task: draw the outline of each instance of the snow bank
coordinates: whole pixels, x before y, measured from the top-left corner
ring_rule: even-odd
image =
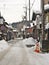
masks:
[[[8,44],[5,40],[1,40],[0,43],[0,52],[5,50],[10,46]]]
[[[32,38],[27,38],[23,40],[23,43],[27,45],[35,45],[35,44],[37,41],[31,37]]]
[[[39,54],[44,57],[46,61],[47,60],[49,63],[49,53],[45,53],[43,54]]]
[[[49,63],[49,53],[43,53],[45,54],[41,53],[38,53],[34,52],[35,47],[34,49],[34,47],[28,49],[28,48],[24,46],[25,50],[26,50],[29,61],[31,65],[40,65],[41,62],[41,65],[48,65]],[[30,38],[26,39],[23,40],[24,44],[35,44],[37,41],[34,40],[36,39]],[[36,59],[37,57],[38,59],[39,60]],[[33,62],[33,63],[32,64],[32,62]],[[35,63],[34,64],[34,62],[35,62]]]

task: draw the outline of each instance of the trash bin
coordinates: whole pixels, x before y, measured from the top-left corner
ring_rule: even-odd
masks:
[[[42,52],[49,52],[49,40],[43,40],[42,43]]]

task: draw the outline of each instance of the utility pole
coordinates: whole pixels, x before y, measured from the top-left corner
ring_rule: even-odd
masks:
[[[27,22],[27,6],[26,6],[22,8],[25,8],[25,12],[24,10],[26,20]]]
[[[27,5],[26,7],[26,22],[27,20]]]
[[[42,40],[46,39],[45,38],[45,30],[44,32],[45,28],[45,21],[44,10],[44,0],[41,0],[41,4],[42,12]]]
[[[30,0],[29,1],[29,23],[30,21]]]
[[[27,6],[25,7],[26,9],[25,13],[26,19],[27,22]]]

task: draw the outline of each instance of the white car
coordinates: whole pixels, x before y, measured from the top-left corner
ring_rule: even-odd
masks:
[[[37,40],[36,40],[31,37],[29,38],[24,39],[24,43],[27,47],[31,47],[36,45],[35,44],[37,43]]]

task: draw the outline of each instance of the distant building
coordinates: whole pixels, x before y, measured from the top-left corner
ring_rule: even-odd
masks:
[[[15,22],[17,23],[12,23],[12,27],[19,30],[20,32],[22,27],[23,27],[23,23],[21,22]]]
[[[1,12],[0,15],[0,36],[3,37],[1,38],[7,40],[8,36],[8,29],[10,33],[9,32],[9,37],[12,36],[11,33],[12,27],[8,25],[7,21],[6,23],[4,18],[5,17],[1,16]],[[1,36],[1,35],[2,35],[3,36]]]
[[[13,27],[19,30],[20,32],[21,30],[25,24],[25,26],[30,26],[30,23],[33,21],[28,22],[30,21],[22,21],[20,22],[12,23],[12,27]]]
[[[44,4],[47,4],[49,0],[44,0]]]

